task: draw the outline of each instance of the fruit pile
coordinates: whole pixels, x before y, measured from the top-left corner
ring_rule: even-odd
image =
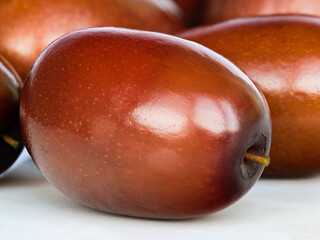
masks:
[[[18,157],[23,148],[22,140],[34,162],[45,177],[57,188],[71,198],[87,206],[112,213],[140,217],[169,219],[188,218],[221,210],[238,200],[254,185],[261,175],[268,177],[295,177],[308,176],[320,173],[320,103],[320,43],[320,17],[296,14],[318,14],[320,5],[311,0],[312,8],[302,0],[289,1],[207,0],[200,1],[144,0],[19,0],[0,2],[0,174],[6,171]]]

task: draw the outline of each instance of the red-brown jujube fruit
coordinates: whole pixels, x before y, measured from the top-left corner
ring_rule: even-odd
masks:
[[[206,7],[203,15],[206,23],[215,23],[231,19],[245,17],[249,17],[263,15],[286,14],[304,14],[309,15],[320,16],[320,1],[316,0],[207,0]]]
[[[273,132],[271,152],[272,165],[264,172],[264,176],[285,177],[294,177],[315,174],[320,172],[320,83],[319,79],[320,73],[320,19],[315,17],[301,16],[274,16],[256,17],[231,20],[214,26],[204,27],[182,34],[186,38],[202,44],[223,55],[239,66],[254,82],[259,89],[264,93],[270,107],[273,126]]]
[[[22,83],[20,78],[10,64],[0,55],[0,156],[0,174],[7,170],[16,160],[20,154],[23,148],[23,146],[20,134],[19,121],[19,94],[21,89]]]
[[[133,1],[123,0],[9,0],[5,1],[0,1],[0,53],[13,65],[24,81],[34,62],[47,45],[62,35],[75,30],[92,27],[96,27],[113,26],[169,33],[173,34],[183,29],[183,22],[181,11],[177,5],[170,0],[137,0]]]
[[[26,146],[38,167],[48,180],[68,196],[88,206],[113,213],[150,218],[184,218],[217,211],[236,201],[250,189],[262,173],[264,165],[244,159],[245,152],[263,157],[269,154],[271,129],[268,107],[264,98],[245,74],[224,58],[201,45],[175,37],[163,34],[112,28],[98,28],[73,32],[58,39],[42,53],[29,74],[22,92],[20,117]]]

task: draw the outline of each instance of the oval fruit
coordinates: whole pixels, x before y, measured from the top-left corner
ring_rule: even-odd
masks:
[[[47,45],[60,36],[69,32],[82,28],[110,26],[130,28],[170,33],[175,33],[182,30],[183,26],[180,9],[170,0],[137,0],[133,1],[121,0],[17,0],[15,1],[10,0],[6,1],[0,1],[0,52],[15,68],[24,81],[34,62]]]
[[[19,119],[19,95],[22,84],[21,80],[15,71],[9,63],[0,55],[0,156],[1,154],[0,163],[0,175],[5,171],[13,164],[20,154],[23,148],[22,140],[20,136]]]
[[[302,14],[320,16],[320,1],[310,0],[268,0],[208,0],[205,15],[204,13],[206,19],[205,22],[210,23],[214,23],[236,18],[255,16],[262,15],[285,14]]]
[[[33,67],[27,79],[22,92],[20,117],[26,146],[38,167],[51,183],[67,195],[88,206],[113,213],[150,218],[185,218],[219,210],[231,204],[245,194],[253,185],[262,173],[264,166],[243,158],[246,152],[264,157],[269,153],[271,129],[268,106],[251,81],[236,67],[224,58],[201,45],[168,35],[113,28],[97,28],[73,32],[58,39],[43,52]]]
[[[253,80],[256,85],[264,94],[269,104],[273,126],[273,132],[271,153],[272,165],[264,172],[265,176],[289,177],[320,173],[320,103],[320,84],[319,80],[320,72],[320,46],[319,42],[320,34],[320,18],[301,16],[268,16],[266,17],[257,17],[234,20],[208,27],[201,28],[182,34],[186,38],[202,44],[221,54],[239,66]]]

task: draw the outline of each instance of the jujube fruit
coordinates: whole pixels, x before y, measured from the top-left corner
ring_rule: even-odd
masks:
[[[314,0],[208,0],[206,4],[207,4],[203,15],[206,23],[214,23],[236,18],[257,16],[262,15],[289,14],[302,14],[320,16],[320,1]]]
[[[65,194],[85,205],[112,213],[151,218],[186,218],[219,210],[236,201],[248,191],[258,179],[268,161],[271,133],[269,110],[265,100],[245,74],[224,58],[199,44],[164,34],[113,28],[98,28],[78,31],[65,35],[54,42],[42,53],[29,74],[22,91],[20,116],[26,147],[37,165],[46,178]]]
[[[221,54],[232,61],[244,71],[264,94],[270,106],[273,128],[272,146],[270,155],[273,163],[264,173],[265,176],[290,177],[309,175],[320,173],[320,83],[319,79],[320,73],[320,19],[315,17],[299,16],[287,16],[276,16],[256,17],[233,20],[213,26],[199,28],[181,35],[186,38],[202,44]]]
[[[0,55],[0,156],[0,174],[7,170],[16,160],[20,154],[23,148],[23,146],[20,134],[19,121],[19,95],[22,84],[22,82],[20,78],[10,64]]]
[[[69,32],[79,29],[94,27],[112,26],[138,29],[170,33],[175,33],[183,29],[183,25],[181,12],[178,6],[170,0],[137,0],[133,1],[123,0],[9,0],[5,1],[0,1],[0,52],[15,68],[24,81],[34,62],[47,45],[60,36]]]

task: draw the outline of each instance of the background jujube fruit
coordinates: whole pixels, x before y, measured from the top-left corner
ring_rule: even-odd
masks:
[[[320,173],[320,83],[319,79],[320,73],[320,18],[303,16],[291,16],[271,16],[237,19],[212,26],[199,28],[181,35],[186,38],[202,44],[221,54],[236,64],[253,80],[256,85],[264,94],[270,107],[273,128],[271,153],[272,165],[264,172],[265,176],[291,177]]]
[[[7,170],[16,160],[20,154],[23,148],[23,146],[20,134],[19,121],[19,95],[22,84],[21,80],[15,71],[9,63],[0,55],[0,157],[0,174]]]
[[[236,201],[250,189],[262,173],[264,165],[243,158],[246,152],[266,159],[270,147],[271,129],[269,111],[265,100],[244,73],[221,56],[198,44],[171,36],[162,34],[113,28],[97,28],[73,32],[58,39],[44,51],[36,62],[27,78],[22,92],[20,116],[26,147],[41,171],[57,188],[72,198],[88,206],[113,213],[152,218],[185,218],[220,210]]]
[[[7,1],[0,1],[0,52],[15,68],[23,80],[24,80],[36,59],[48,44],[60,36],[69,32],[82,28],[110,26],[131,28],[169,33],[175,33],[183,29],[183,25],[181,12],[178,6],[170,0],[137,0],[133,1],[121,0],[9,0]]]
[[[214,23],[236,18],[257,16],[260,15],[288,14],[302,14],[320,16],[320,1],[316,0],[207,0],[206,7],[203,15],[206,23]]]

